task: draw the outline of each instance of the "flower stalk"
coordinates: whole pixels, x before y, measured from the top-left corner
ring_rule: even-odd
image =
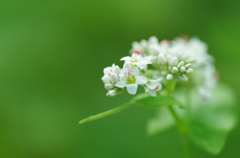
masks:
[[[184,123],[183,120],[181,120],[179,116],[175,110],[173,106],[168,106],[168,108],[175,121],[176,125],[181,136],[181,140],[183,148],[183,154],[184,158],[191,158],[190,143],[189,135],[189,131],[190,113],[190,108],[187,108],[186,110],[187,116]],[[170,82],[167,82],[168,87],[167,88],[167,95],[170,96],[171,96],[175,89],[175,87],[177,83],[177,81],[172,81],[174,82],[168,81]]]

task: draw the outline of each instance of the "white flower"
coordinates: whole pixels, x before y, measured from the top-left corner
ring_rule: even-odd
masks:
[[[127,63],[131,63],[134,67],[135,65],[137,66],[141,69],[144,69],[147,65],[148,64],[152,64],[151,60],[152,58],[152,56],[142,57],[139,53],[141,52],[134,51],[134,52],[131,57],[129,56],[121,58],[121,61],[125,61]]]
[[[103,81],[105,85],[104,84],[105,89],[110,90],[114,89],[115,86],[114,86],[119,80],[119,76],[118,76],[120,72],[120,68],[114,64],[113,63],[112,67],[109,67],[105,68],[103,72],[104,72],[104,76],[102,77],[102,81]]]
[[[110,67],[104,68],[103,73],[104,71],[104,75],[109,75],[110,77],[111,73],[115,73],[115,74],[119,75],[120,71],[120,69],[118,65],[117,67],[114,63],[112,66],[113,67]]]
[[[110,97],[112,97],[116,95],[117,94],[116,90],[111,90],[107,92],[109,93],[105,94]]]
[[[150,95],[155,97],[156,96],[156,92],[161,90],[162,89],[162,85],[160,84],[161,78],[160,78],[156,80],[150,80],[146,83],[144,88],[146,92],[150,94]]]
[[[139,68],[135,67],[131,68],[133,69],[123,68],[121,71],[119,75],[120,77],[120,81],[115,84],[115,86],[121,88],[125,88],[126,86],[128,93],[129,93],[133,95],[136,94],[138,86],[139,85],[148,83],[146,82],[148,81],[146,77],[139,75]]]

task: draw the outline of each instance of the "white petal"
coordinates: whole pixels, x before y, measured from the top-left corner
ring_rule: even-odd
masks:
[[[111,80],[110,76],[105,75],[105,76],[102,77],[102,81],[104,82],[104,84],[112,83],[109,81]]]
[[[115,86],[118,87],[123,88],[127,86],[126,82],[122,81],[120,81],[116,83]]]
[[[130,62],[125,62],[123,66],[123,68],[131,69],[132,67]]]
[[[127,74],[129,69],[125,68],[123,68],[120,72],[120,74],[125,74],[126,73]]]
[[[171,62],[172,67],[173,66],[176,66],[178,63],[178,59],[175,57],[174,57]]]
[[[158,82],[151,80],[153,81],[148,82],[147,85],[151,90],[152,88],[152,90],[156,88],[159,84]]]
[[[122,81],[126,82],[126,76],[122,74],[120,74],[119,77],[120,77],[120,81]]]
[[[134,67],[133,69],[132,67],[132,71],[131,74],[135,76],[138,76],[139,74],[139,68],[138,67]]]
[[[157,88],[158,89],[153,89],[156,91],[158,91],[162,89],[162,85],[160,83]]]
[[[158,57],[158,63],[163,65],[166,64],[167,60],[165,56],[164,56],[162,52]]]
[[[136,79],[136,84],[145,84],[149,81],[148,80],[146,77],[142,76],[137,76]]]
[[[105,89],[110,90],[114,88],[114,85],[110,84],[105,84]]]
[[[140,69],[144,69],[145,68],[147,64],[146,64],[143,62],[135,62],[137,63],[133,63],[136,64]]]
[[[119,78],[118,77],[115,73],[112,73],[111,76],[111,78],[114,83],[118,82]]]
[[[173,56],[168,55],[167,58],[168,64],[171,65],[171,62],[173,58],[171,57]]]
[[[177,65],[178,68],[182,68],[180,67],[184,66],[184,62],[182,61]]]
[[[127,90],[129,94],[135,95],[137,91],[138,85],[136,84],[131,84],[127,85]]]
[[[132,58],[128,56],[126,57],[124,57],[119,60],[123,61],[131,61]]]
[[[156,97],[156,91],[150,90],[147,92],[152,96]]]
[[[187,64],[186,63],[185,68],[190,68],[191,67],[191,63]]]
[[[103,73],[104,71],[104,75],[106,75],[111,72],[109,71],[112,70],[112,67],[106,67],[108,68],[104,68]]]
[[[145,93],[146,92],[150,91],[149,90],[149,87],[148,86],[144,86]]]
[[[113,72],[117,74],[117,76],[120,72],[120,70],[119,66],[115,66],[113,69]]]

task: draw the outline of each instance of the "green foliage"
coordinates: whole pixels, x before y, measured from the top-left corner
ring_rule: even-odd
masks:
[[[149,136],[153,136],[157,134],[164,133],[174,129],[175,125],[175,121],[171,115],[167,107],[162,107],[158,109],[157,110],[157,116],[153,118],[149,119],[147,126],[147,133]]]
[[[175,108],[179,116],[183,119],[190,119],[190,125],[186,124],[185,125],[188,130],[191,141],[197,146],[205,150],[210,153],[214,154],[218,154],[222,149],[226,141],[227,136],[232,129],[236,126],[237,121],[237,116],[236,101],[235,96],[231,88],[223,84],[219,84],[219,86],[214,90],[212,98],[208,101],[199,101],[199,98],[193,90],[191,95],[185,95],[187,91],[180,91],[176,92],[174,96],[183,103],[187,104],[186,103],[185,97],[190,97],[190,109],[191,113],[190,118],[186,115],[190,114],[187,112],[183,112],[183,110]],[[162,133],[174,129],[176,123],[174,122],[168,110],[160,107],[157,112],[157,117],[150,119],[147,125],[147,134],[151,136]]]
[[[129,107],[133,105],[138,105],[143,106],[149,108],[154,108],[163,106],[178,105],[181,107],[182,107],[182,104],[176,100],[172,97],[166,96],[160,96],[154,97],[144,94],[139,94],[127,103],[126,103],[123,105],[108,111],[95,115],[91,116],[80,121],[79,122],[80,124],[98,119],[121,111],[122,110]]]
[[[192,111],[191,120],[191,125],[190,136],[192,141],[198,146],[213,154],[218,154],[222,149],[226,141],[227,136],[232,129],[236,126],[237,121],[237,113],[235,96],[232,90],[228,86],[224,85],[219,85],[215,90],[213,94],[213,98],[209,102],[203,103],[198,103],[196,99],[193,100],[193,104],[196,105]]]

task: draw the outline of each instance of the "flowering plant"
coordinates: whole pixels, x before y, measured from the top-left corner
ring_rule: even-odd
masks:
[[[121,106],[103,113],[89,117],[80,121],[82,123],[101,118],[120,111],[133,105],[139,105],[150,108],[156,108],[156,116],[149,120],[147,126],[147,135],[154,135],[174,130],[177,128],[182,138],[184,148],[184,157],[191,157],[189,141],[193,143],[205,150],[213,154],[218,154],[223,147],[228,133],[233,129],[236,124],[236,100],[233,92],[229,86],[218,82],[218,78],[214,64],[214,58],[207,53],[207,45],[197,38],[177,38],[172,41],[164,40],[160,42],[156,37],[152,37],[148,40],[142,40],[139,42],[133,42],[132,47],[130,51],[131,55],[121,58],[124,63],[122,68],[114,64],[110,67],[104,69],[104,75],[102,79],[104,86],[107,91],[107,96],[113,97],[121,93],[126,90],[131,95],[137,95],[127,103]],[[143,87],[146,93],[144,94],[136,94],[139,86]]]

